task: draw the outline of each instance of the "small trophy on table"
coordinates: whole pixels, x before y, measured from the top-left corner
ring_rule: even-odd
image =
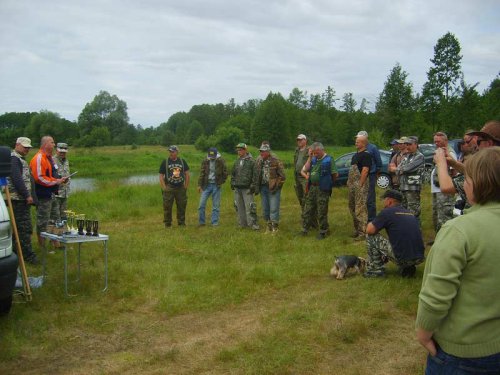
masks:
[[[92,223],[92,230],[93,236],[99,237],[98,228],[99,225],[98,220],[93,220]]]
[[[92,234],[92,225],[93,221],[88,219],[85,220],[86,234],[87,236],[91,236]]]

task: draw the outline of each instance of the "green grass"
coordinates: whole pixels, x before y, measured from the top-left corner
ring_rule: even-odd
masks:
[[[103,283],[102,247],[97,244],[85,244],[82,256],[82,279],[80,284],[71,281],[70,290],[77,297],[65,298],[63,291],[63,261],[61,252],[48,256],[48,279],[42,288],[33,291],[33,302],[24,303],[18,298],[9,317],[0,320],[0,373],[60,373],[83,374],[126,373],[197,374],[201,373],[242,374],[420,374],[426,353],[414,341],[413,326],[423,266],[419,266],[416,280],[404,280],[395,275],[395,266],[389,265],[389,278],[382,280],[366,280],[356,275],[338,282],[328,276],[334,254],[365,255],[365,246],[348,238],[352,223],[347,207],[347,192],[345,188],[335,189],[330,203],[329,218],[332,235],[323,241],[295,236],[300,229],[299,210],[291,177],[285,184],[282,196],[280,233],[276,236],[238,229],[228,182],[223,187],[220,227],[196,228],[199,195],[195,189],[199,165],[204,155],[187,146],[181,146],[182,156],[187,158],[194,178],[188,192],[187,228],[164,229],[162,222],[162,205],[159,187],[155,185],[123,186],[116,179],[131,174],[156,173],[165,152],[165,148],[109,148],[87,151],[75,149],[69,156],[74,169],[78,168],[82,175],[93,176],[83,165],[94,156],[101,175],[114,175],[118,178],[101,180],[98,191],[72,194],[69,205],[74,211],[99,218],[101,232],[109,235],[109,291],[101,294]],[[427,188],[423,195],[423,228],[426,239],[431,237],[430,194]],[[70,278],[74,280],[76,259],[75,251],[70,251]],[[293,152],[277,153],[284,161],[291,161]],[[29,266],[30,275],[39,275],[41,268]],[[352,149],[332,150],[336,157]],[[231,163],[235,156],[229,155],[225,158]]]

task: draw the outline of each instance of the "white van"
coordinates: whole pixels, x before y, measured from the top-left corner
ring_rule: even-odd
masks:
[[[5,315],[9,313],[12,303],[12,296],[17,276],[18,259],[16,254],[13,252],[12,237],[12,228],[8,210],[4,200],[4,196],[2,196],[0,200],[0,315]],[[4,169],[6,161],[4,155],[1,159],[2,167],[0,169]],[[1,154],[5,154],[5,147],[2,147]],[[5,176],[0,176],[0,179],[5,179]],[[0,185],[2,184],[0,180]]]

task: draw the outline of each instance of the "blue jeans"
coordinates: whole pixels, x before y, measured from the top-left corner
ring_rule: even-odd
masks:
[[[273,222],[278,223],[280,214],[280,197],[281,191],[280,189],[272,193],[269,191],[269,187],[266,185],[261,185],[260,189],[262,208],[264,220]]]
[[[220,208],[221,198],[221,188],[214,183],[209,183],[207,187],[202,191],[198,210],[199,212],[199,224],[205,224],[205,210],[207,201],[210,196],[212,196],[212,206],[211,225],[218,225],[219,223]]]
[[[477,358],[462,358],[453,356],[448,354],[438,347],[436,356],[434,357],[428,355],[425,375],[474,375],[496,375],[500,374],[500,353],[494,354],[490,356]]]

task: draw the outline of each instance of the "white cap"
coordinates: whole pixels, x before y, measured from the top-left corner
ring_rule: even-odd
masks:
[[[356,137],[365,136],[363,137],[368,137],[368,133],[365,131],[359,131],[356,136]]]
[[[304,134],[300,134],[295,138],[298,140],[306,140],[307,138]]]

